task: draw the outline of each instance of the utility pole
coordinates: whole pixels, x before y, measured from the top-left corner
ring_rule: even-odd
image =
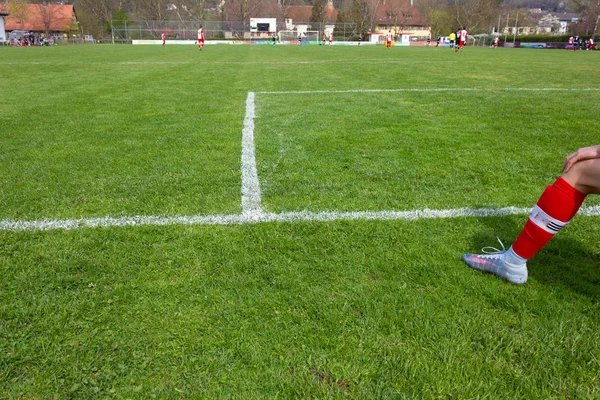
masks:
[[[513,43],[515,43],[516,37],[518,26],[518,18],[519,14],[517,13],[516,17],[515,28],[513,40]]]
[[[509,14],[507,14],[507,21],[506,25],[505,32],[504,42],[506,42],[508,31],[509,18]]]
[[[592,38],[595,44],[596,38],[595,39],[596,34],[598,25],[600,18],[600,13],[597,17],[594,27],[593,34],[592,33]]]

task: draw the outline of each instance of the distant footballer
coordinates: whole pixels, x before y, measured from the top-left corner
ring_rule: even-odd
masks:
[[[204,31],[202,25],[200,25],[200,26],[197,33],[198,47],[199,51],[200,49],[201,51],[204,46],[205,40]]]

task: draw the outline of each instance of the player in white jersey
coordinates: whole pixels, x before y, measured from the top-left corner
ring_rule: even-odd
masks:
[[[161,35],[162,43],[163,47],[166,43],[166,34],[164,32]]]
[[[198,43],[198,49],[201,50],[204,46],[205,39],[204,35],[204,31],[201,25],[197,33]]]
[[[457,51],[460,49],[464,49],[464,45],[468,37],[468,33],[466,29],[463,27],[458,33],[457,38],[458,42],[458,46],[455,51]]]
[[[389,31],[386,37],[386,46],[387,48],[391,48],[392,43],[393,39],[393,34]]]

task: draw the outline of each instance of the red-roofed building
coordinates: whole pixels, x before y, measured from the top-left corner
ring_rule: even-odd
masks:
[[[285,17],[285,29],[290,30],[296,29],[297,31],[304,32],[310,29],[316,29],[327,36],[333,32],[337,18],[338,12],[333,5],[333,1],[329,0],[324,10],[325,12],[325,17],[322,23],[315,24],[310,22],[313,10],[313,6],[287,6],[284,13]]]
[[[278,30],[296,30],[299,32],[306,32],[311,26],[311,18],[313,6],[283,6],[279,0],[231,0],[226,2],[225,7],[225,13],[227,20],[231,23],[238,23],[237,29],[245,31],[248,24],[251,18],[276,18],[278,23]],[[332,31],[337,17],[338,12],[333,6],[333,1],[330,0],[325,8],[326,18],[323,29],[327,32]],[[247,31],[243,34],[247,35]]]
[[[382,0],[375,13],[374,30],[384,34],[390,31],[397,36],[405,35],[418,40],[426,40],[431,34],[431,27],[429,21],[419,13],[419,12],[413,5],[411,0]]]
[[[285,18],[296,22],[303,23],[309,23],[312,14],[313,6],[288,6],[285,11]],[[325,8],[326,18],[325,22],[329,23],[333,23],[336,21],[338,12],[333,6],[333,2],[330,0]]]
[[[10,13],[5,22],[5,29],[7,32],[14,31],[25,31],[41,33],[51,36],[65,36],[71,33],[80,33],[79,25],[73,5],[51,4],[20,4],[0,3],[0,11]]]

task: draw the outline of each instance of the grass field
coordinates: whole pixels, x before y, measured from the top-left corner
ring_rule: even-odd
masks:
[[[558,176],[565,156],[580,147],[599,143],[600,53],[548,50],[469,48],[457,55],[447,48],[415,48],[288,46],[207,46],[201,53],[193,46],[101,46],[0,49],[0,297],[0,398],[600,398],[600,260],[598,198],[587,198],[584,211],[529,263],[530,278],[525,286],[515,286],[465,267],[460,255],[497,243],[496,236],[511,244],[543,189]]]

